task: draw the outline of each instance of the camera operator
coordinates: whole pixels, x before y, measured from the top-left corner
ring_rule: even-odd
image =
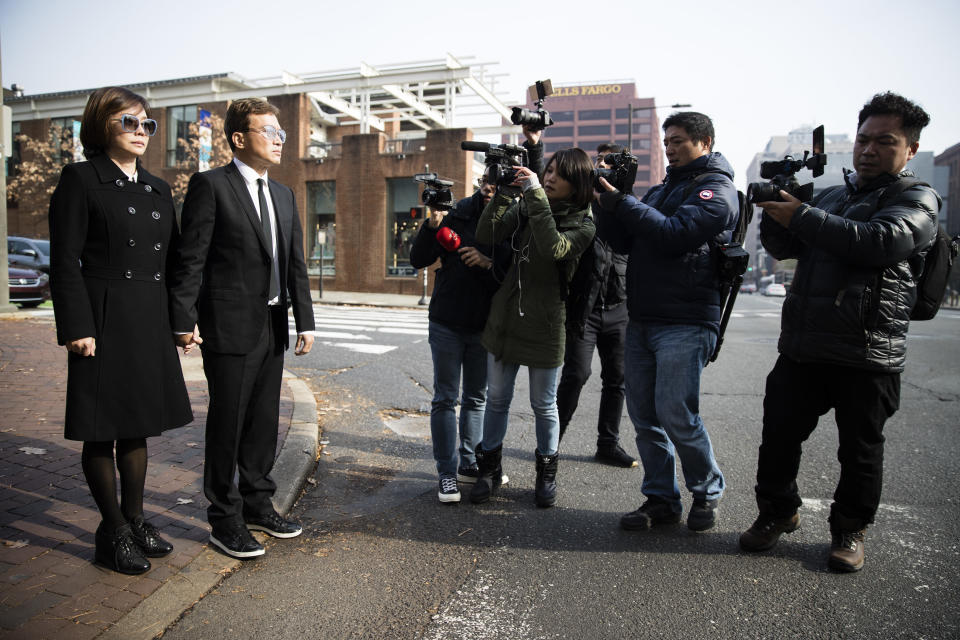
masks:
[[[531,404],[536,420],[536,505],[546,508],[556,501],[557,450],[559,439],[556,392],[564,348],[564,294],[580,255],[596,233],[588,208],[592,196],[591,175],[592,167],[588,155],[579,149],[557,150],[544,169],[542,188],[537,175],[527,167],[515,167],[514,181],[498,186],[497,194],[483,212],[476,232],[480,242],[510,242],[512,264],[493,300],[481,341],[488,352],[488,402],[484,418],[483,439],[476,452],[480,475],[471,492],[471,502],[486,502],[500,488],[502,443],[507,429],[508,414],[519,366],[528,367]],[[515,203],[512,197],[522,193],[522,200]]]
[[[434,394],[431,407],[431,438],[439,479],[438,499],[443,503],[456,503],[460,501],[459,483],[474,483],[478,475],[475,448],[481,437],[487,385],[487,353],[479,339],[487,317],[491,299],[509,266],[509,245],[503,245],[492,260],[493,247],[486,245],[478,247],[475,236],[480,215],[497,190],[485,171],[479,189],[471,196],[461,200],[448,212],[431,209],[428,220],[421,225],[410,252],[410,264],[417,269],[426,268],[440,258],[441,266],[437,271],[429,308],[429,337],[434,369]],[[537,169],[542,167],[543,158],[542,131],[534,131],[524,125],[523,131],[530,164]],[[445,237],[457,237],[460,245],[451,252],[444,248],[436,233],[444,227],[453,232]],[[459,429],[456,408],[462,377]],[[509,478],[503,476],[501,481],[504,485]]]
[[[689,529],[702,532],[715,526],[717,506],[724,490],[724,478],[716,462],[709,436],[699,414],[700,376],[716,345],[722,310],[718,270],[712,246],[729,240],[739,215],[738,195],[732,182],[733,170],[721,154],[711,151],[715,138],[712,120],[697,112],[678,112],[668,117],[662,125],[668,166],[665,182],[650,189],[641,201],[616,191],[604,178],[600,181],[607,191],[598,196],[603,216],[613,212],[623,229],[624,244],[615,249],[629,252],[627,274],[628,321],[625,349],[626,376],[625,389],[628,412],[636,431],[636,442],[644,470],[641,490],[647,499],[637,510],[621,517],[621,527],[630,530],[647,529],[654,525],[680,522],[683,509],[675,469],[675,452],[679,456],[686,483],[694,498],[687,522]]]
[[[764,212],[760,225],[762,243],[770,255],[780,260],[797,258],[795,275],[783,305],[778,359],[767,379],[756,489],[759,517],[740,538],[740,546],[749,552],[771,549],[782,535],[799,527],[797,510],[801,503],[796,479],[802,447],[822,416],[833,407],[839,434],[838,457],[841,469],[829,520],[832,539],[828,565],[836,571],[851,572],[863,568],[865,527],[873,522],[881,494],[885,421],[899,408],[900,372],[904,370],[907,328],[917,293],[915,279],[922,270],[924,256],[936,235],[940,198],[933,189],[917,180],[905,168],[918,149],[920,132],[930,121],[925,110],[897,94],[877,94],[860,110],[853,156],[855,172],[846,173],[844,185],[826,189],[806,204],[780,190],[781,201],[760,202]]]
[[[566,337],[564,363],[557,392],[557,400],[561,441],[577,407],[581,390],[590,377],[594,348],[600,355],[602,385],[598,420],[596,459],[611,465],[628,468],[637,467],[637,461],[625,452],[619,443],[619,429],[624,403],[624,343],[628,317],[626,305],[626,275],[627,255],[614,250],[611,245],[620,229],[611,218],[595,210],[594,216],[597,229],[595,239],[583,254],[572,280],[567,300]],[[603,161],[607,153],[621,153],[625,148],[612,143],[604,143],[597,148],[596,167],[609,168]]]

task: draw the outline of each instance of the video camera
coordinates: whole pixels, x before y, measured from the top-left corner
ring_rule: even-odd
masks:
[[[604,178],[615,188],[622,193],[627,194],[631,193],[636,178],[638,162],[637,158],[626,150],[619,153],[611,153],[604,156],[603,161],[609,168],[598,168],[594,170],[594,188],[601,193],[604,189],[600,183],[599,178]]]
[[[423,184],[424,188],[421,199],[423,204],[435,210],[450,210],[455,204],[450,187],[454,185],[453,181],[439,179],[437,173],[424,173],[420,174],[416,174],[413,179],[417,182]]]
[[[543,109],[543,102],[545,97],[553,94],[551,79],[541,81],[536,81],[535,85],[538,98],[536,102],[536,111],[530,110],[520,107],[512,107],[511,122],[516,125],[526,125],[533,131],[540,131],[554,124],[549,112]]]
[[[782,201],[778,191],[783,190],[805,203],[813,198],[813,182],[801,186],[794,175],[803,168],[811,169],[814,178],[824,175],[824,167],[827,163],[827,156],[824,152],[824,127],[820,124],[813,132],[812,156],[809,151],[804,151],[803,159],[797,160],[788,154],[782,161],[769,161],[761,163],[761,177],[771,181],[767,183],[749,183],[747,191],[747,200],[752,204],[771,201]]]
[[[477,151],[485,153],[484,163],[488,166],[486,171],[488,181],[497,185],[510,185],[516,177],[516,165],[527,167],[528,160],[527,149],[521,146],[508,144],[500,145],[476,141],[462,141],[461,149],[467,151]]]

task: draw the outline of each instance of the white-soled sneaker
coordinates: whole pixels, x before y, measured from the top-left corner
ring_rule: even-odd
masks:
[[[457,477],[452,476],[441,476],[439,480],[439,487],[438,498],[441,503],[459,503],[461,499],[461,494],[458,488]]]

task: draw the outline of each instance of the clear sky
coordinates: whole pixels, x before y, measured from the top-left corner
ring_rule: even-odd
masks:
[[[814,0],[787,3],[727,0],[560,2],[413,0],[350,2],[273,0],[269,2],[231,1],[141,3],[63,0],[0,0],[0,43],[3,85],[20,84],[28,94],[228,72],[251,78],[357,67],[361,61],[374,65],[443,58],[446,53],[492,63],[512,101],[523,102],[525,86],[548,77],[557,83],[634,79],[641,97],[656,97],[657,104],[688,103],[715,119],[717,149],[731,160],[742,186],[746,166],[772,135],[782,135],[802,124],[824,124],[828,133],[855,133],[857,110],[874,93],[890,89],[919,102],[933,117],[921,138],[921,150],[939,152],[960,141],[960,3],[955,0],[874,1]]]

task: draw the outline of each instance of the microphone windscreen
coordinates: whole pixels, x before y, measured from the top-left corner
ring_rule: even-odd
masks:
[[[461,149],[467,151],[474,151],[485,152],[489,151],[490,143],[483,142],[479,141],[462,141],[461,144]]]
[[[439,244],[446,250],[452,252],[459,248],[461,240],[458,234],[448,227],[442,227],[437,231],[436,238]]]

